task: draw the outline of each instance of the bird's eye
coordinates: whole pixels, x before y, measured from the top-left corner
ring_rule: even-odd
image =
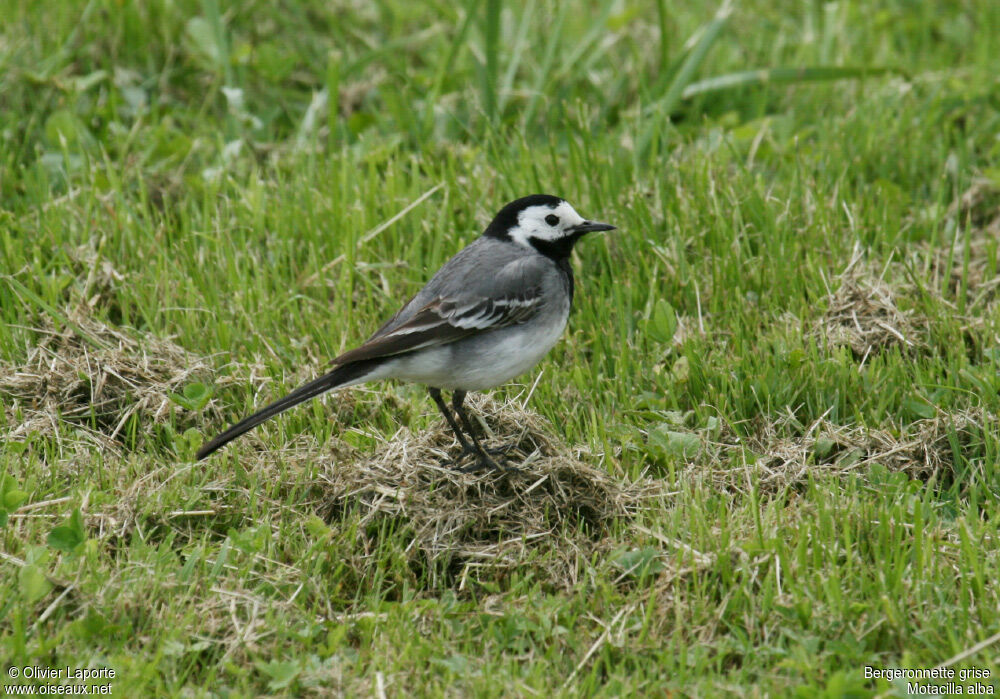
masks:
[[[554,227],[554,226],[558,225],[559,221],[559,217],[553,214],[550,214],[545,217],[545,222],[549,225]]]

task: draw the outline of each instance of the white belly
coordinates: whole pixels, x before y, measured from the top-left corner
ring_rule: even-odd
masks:
[[[514,326],[461,340],[455,343],[419,351],[410,356],[403,356],[386,365],[381,377],[398,379],[449,390],[482,390],[502,384],[532,369],[551,349],[562,335],[568,315],[568,307],[558,322],[545,325]]]

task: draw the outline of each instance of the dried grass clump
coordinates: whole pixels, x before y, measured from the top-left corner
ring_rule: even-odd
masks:
[[[501,405],[486,396],[471,397],[472,409],[484,420],[490,446],[513,443],[507,459],[518,471],[460,473],[447,460],[460,452],[449,429],[443,422],[415,436],[404,428],[370,457],[324,464],[321,479],[329,495],[325,513],[330,519],[357,508],[363,525],[391,523],[411,532],[407,553],[413,566],[430,571],[444,571],[449,582],[463,589],[468,578],[500,577],[531,558],[545,580],[561,588],[572,587],[587,561],[596,552],[610,547],[605,538],[614,519],[634,515],[641,505],[660,492],[652,481],[625,482],[588,463],[593,457],[584,447],[567,448],[551,438],[545,421],[511,402]],[[362,526],[360,530],[378,532],[378,526]]]
[[[974,451],[981,445],[986,424],[995,424],[996,417],[980,408],[919,420],[901,426],[876,429],[857,426],[837,425],[820,418],[800,434],[790,434],[798,423],[791,417],[770,422],[762,422],[748,438],[730,440],[719,449],[724,458],[716,463],[729,463],[728,468],[710,468],[709,477],[715,486],[729,491],[744,492],[752,481],[760,492],[774,494],[805,481],[809,475],[841,476],[879,464],[891,472],[905,473],[912,478],[926,480],[932,477],[950,477],[954,461],[951,440],[956,437],[960,449]]]
[[[141,415],[144,424],[163,422],[173,404],[168,394],[178,391],[196,375],[208,372],[208,364],[167,339],[120,329],[78,314],[70,319],[76,328],[58,328],[50,321],[36,331],[41,339],[21,366],[0,363],[0,398],[4,404],[5,431],[0,439],[21,440],[33,432],[59,436],[59,420],[73,423],[84,440],[102,447],[114,447],[122,429],[133,415]]]
[[[949,207],[948,215],[956,219],[963,224],[967,222],[976,229],[989,232],[1000,237],[1000,185],[989,179],[979,177],[974,180],[968,189],[959,196]]]
[[[954,296],[958,295],[964,287],[968,309],[974,308],[982,302],[992,300],[1000,287],[1000,277],[990,273],[990,259],[992,252],[1000,242],[1000,188],[990,180],[978,179],[950,205],[947,215],[956,232],[950,244],[935,248],[925,245],[920,251],[922,257],[930,256],[930,285],[935,289],[945,288]]]
[[[850,347],[856,357],[864,359],[874,352],[879,352],[895,346],[907,350],[922,346],[922,336],[926,333],[927,321],[914,316],[912,311],[902,312],[897,305],[897,292],[879,276],[856,269],[860,257],[856,255],[840,278],[840,286],[827,297],[827,310],[814,326],[813,335],[820,338],[830,345]]]
[[[91,309],[101,307],[110,312],[120,314],[120,308],[117,302],[119,288],[128,280],[127,275],[116,269],[108,259],[99,253],[99,248],[103,246],[103,241],[93,241],[66,250],[69,263],[66,271],[79,281],[67,288],[69,300],[82,308]]]

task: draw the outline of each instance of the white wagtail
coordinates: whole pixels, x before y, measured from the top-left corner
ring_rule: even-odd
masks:
[[[499,468],[479,442],[463,404],[467,392],[493,388],[531,369],[549,352],[565,329],[574,292],[574,281],[569,256],[576,242],[588,232],[615,230],[613,225],[583,219],[565,199],[538,194],[515,200],[502,208],[481,236],[450,259],[420,291],[362,345],[333,359],[334,369],[239,422],[202,446],[196,454],[199,460],[273,416],[329,390],[380,379],[395,379],[424,384],[466,453],[478,455],[476,467]],[[452,391],[452,405],[471,441],[471,445],[440,394],[442,389]]]

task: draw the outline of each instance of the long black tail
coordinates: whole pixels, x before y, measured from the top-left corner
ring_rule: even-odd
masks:
[[[379,359],[349,363],[340,367],[296,389],[287,395],[233,425],[225,431],[203,445],[196,454],[196,460],[201,460],[236,438],[269,419],[299,404],[323,393],[359,379],[374,369],[380,363]]]

